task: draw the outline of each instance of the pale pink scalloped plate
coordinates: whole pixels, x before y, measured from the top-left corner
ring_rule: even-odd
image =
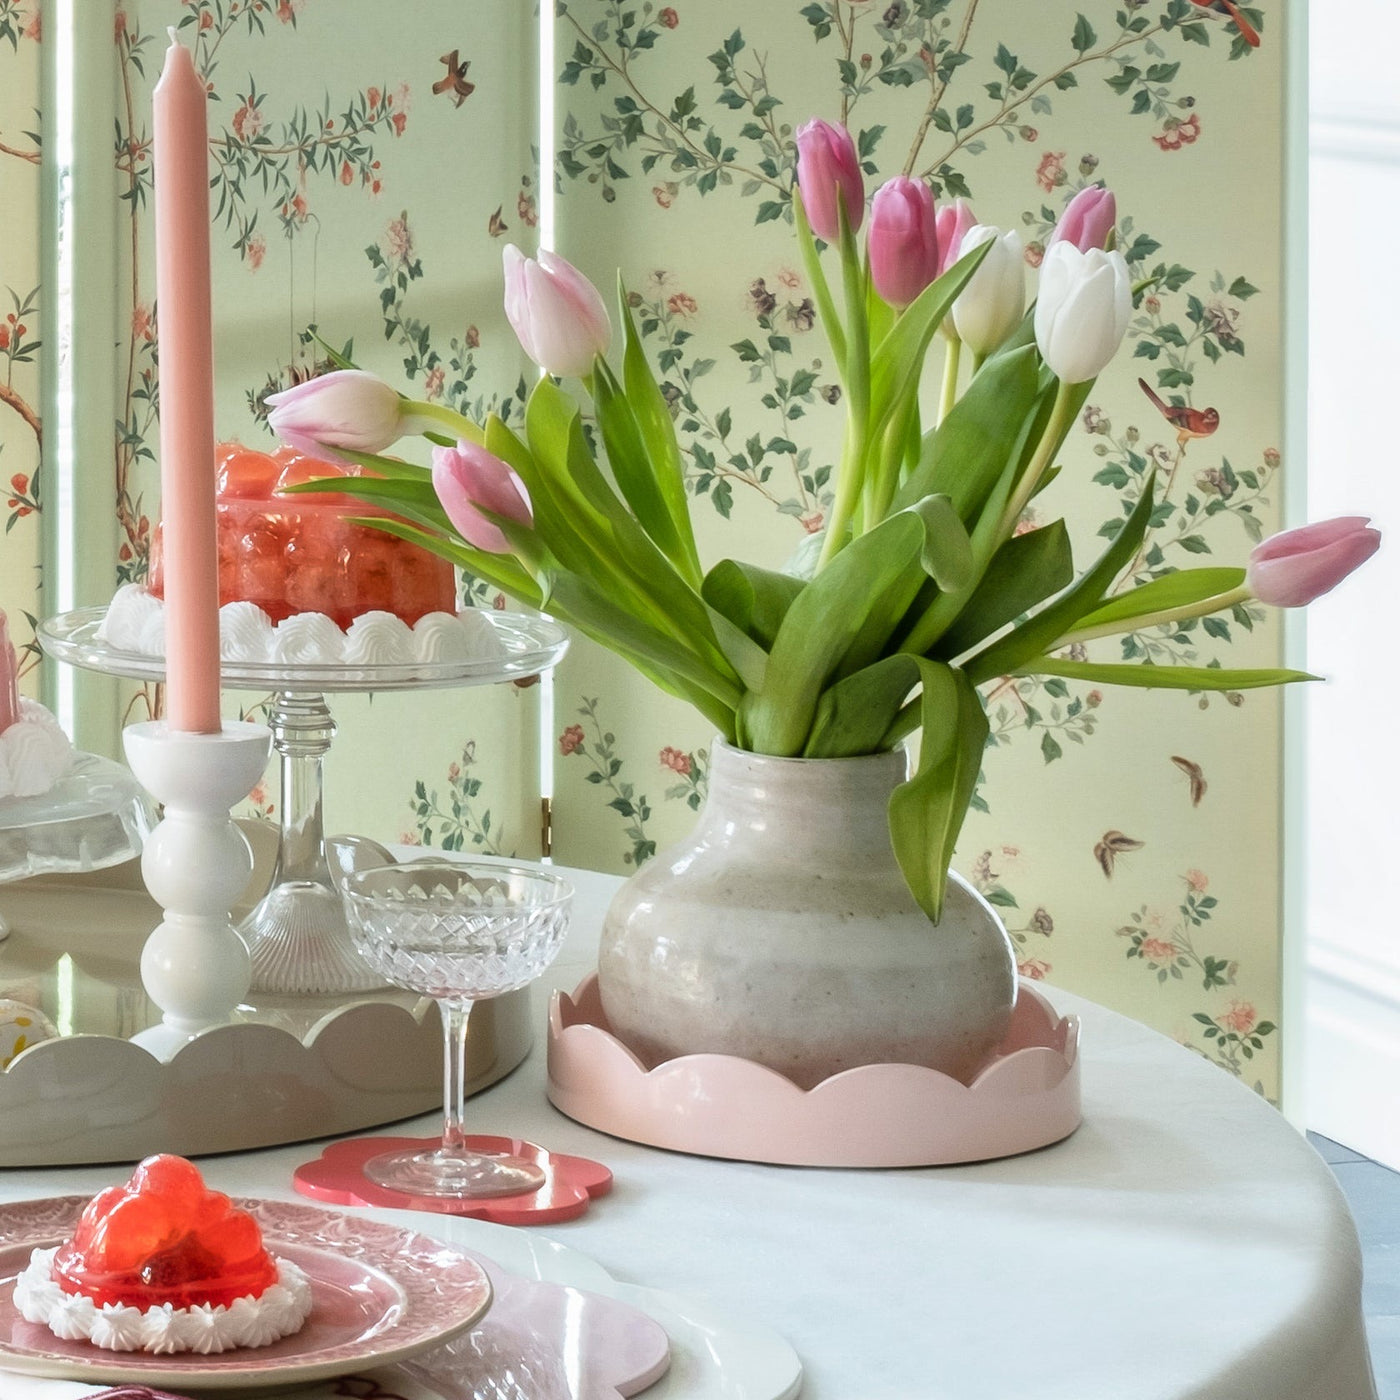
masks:
[[[314,1311],[301,1331],[267,1347],[209,1356],[103,1352],[84,1342],[65,1342],[19,1316],[12,1301],[12,1284],[35,1248],[54,1245],[70,1234],[88,1198],[63,1197],[0,1205],[0,1368],[41,1377],[207,1390],[295,1385],[401,1360],[440,1345],[472,1327],[491,1305],[492,1289],[486,1272],[477,1262],[449,1246],[418,1234],[304,1205],[270,1201],[239,1201],[259,1221],[269,1250],[298,1264],[311,1278]]]
[[[993,1159],[1045,1147],[1070,1135],[1081,1121],[1078,1017],[1061,1017],[1039,991],[1023,979],[1007,1037],[991,1062],[967,1085],[929,1068],[906,1064],[865,1065],[837,1074],[805,1092],[781,1074],[748,1060],[717,1054],[695,1054],[648,1066],[609,1030],[593,974],[571,996],[557,991],[551,1002],[548,1038],[548,1096],[568,1116],[614,1136],[692,1154],[789,1165],[880,1168],[947,1164]]]

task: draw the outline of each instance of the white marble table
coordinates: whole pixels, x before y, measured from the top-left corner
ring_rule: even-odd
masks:
[[[1220,1070],[1134,1022],[1065,993],[1051,992],[1056,1004],[1083,1016],[1085,1124],[1067,1143],[1022,1158],[966,1167],[892,1171],[793,1169],[683,1157],[614,1140],[563,1118],[545,1101],[543,1043],[515,1074],[468,1104],[468,1130],[514,1134],[605,1161],[616,1174],[616,1188],[583,1218],[547,1232],[600,1262],[616,1278],[713,1302],[784,1333],[803,1358],[809,1400],[1375,1400],[1362,1323],[1359,1250],[1352,1221],[1330,1172],[1303,1139],[1271,1108]],[[220,1188],[241,1194],[291,1197],[290,1169],[311,1154],[304,1146],[225,1157],[211,1168]],[[578,871],[579,900],[573,933],[552,980],[570,988],[588,971],[612,878]],[[0,1176],[0,1200],[94,1190],[114,1179],[112,1169],[11,1170]]]

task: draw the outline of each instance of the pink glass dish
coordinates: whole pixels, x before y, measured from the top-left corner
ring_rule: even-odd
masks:
[[[1043,1147],[1069,1136],[1081,1121],[1078,1017],[1061,1017],[1040,991],[1023,979],[1010,1029],[995,1058],[967,1085],[926,1067],[904,1064],[865,1065],[842,1072],[805,1091],[771,1069],[733,1056],[700,1053],[648,1066],[609,1030],[593,974],[571,995],[556,991],[551,1003],[548,1037],[548,1096],[556,1108],[584,1124],[622,1138],[692,1154],[791,1165],[880,1168],[961,1163],[1013,1155]]]

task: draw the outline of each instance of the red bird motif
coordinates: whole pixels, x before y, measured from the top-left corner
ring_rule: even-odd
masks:
[[[1219,412],[1214,407],[1201,410],[1185,405],[1175,405],[1167,403],[1140,377],[1139,386],[1168,423],[1178,432],[1178,446],[1184,446],[1190,439],[1207,437],[1217,430],[1220,420]]]
[[[1232,0],[1193,0],[1194,4],[1218,14],[1224,14],[1233,20],[1241,36],[1248,45],[1257,49],[1261,43],[1261,37],[1259,33]]]

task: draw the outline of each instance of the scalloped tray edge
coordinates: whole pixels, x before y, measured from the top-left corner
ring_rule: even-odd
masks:
[[[302,1039],[287,1029],[253,1021],[205,1030],[165,1062],[130,1041],[101,1034],[81,1034],[38,1042],[21,1053],[0,1075],[0,1120],[8,1129],[0,1143],[0,1166],[51,1166],[136,1159],[160,1150],[188,1156],[251,1149],[359,1131],[431,1111],[440,1101],[441,1032],[435,1018],[390,1003],[359,1000],[326,1013]],[[532,1039],[527,999],[498,998],[479,1044],[484,1052],[469,1068],[469,1093],[488,1087],[516,1067],[528,1053]]]
[[[622,1138],[693,1154],[781,1164],[872,1168],[950,1164],[1008,1156],[1045,1147],[1070,1135],[1081,1122],[1079,1018],[1059,1016],[1044,995],[1023,979],[1016,1013],[1003,1050],[968,1086],[928,1067],[905,1064],[866,1065],[842,1072],[805,1091],[772,1069],[733,1056],[699,1053],[664,1062],[650,1069],[606,1026],[593,973],[571,995],[557,991],[551,1001],[548,1036],[548,1096],[557,1109],[584,1124]]]

